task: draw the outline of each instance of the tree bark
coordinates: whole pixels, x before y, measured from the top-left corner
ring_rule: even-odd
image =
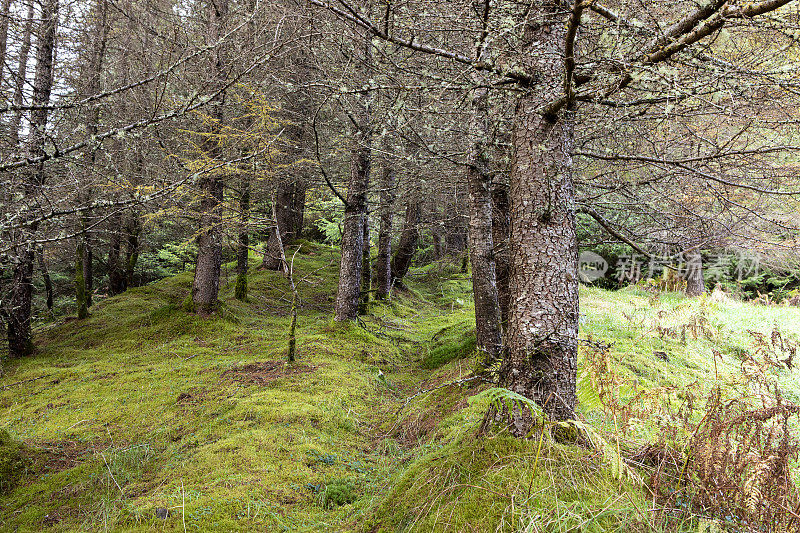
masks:
[[[238,300],[243,301],[247,299],[248,285],[247,275],[248,269],[249,241],[249,226],[251,185],[249,176],[242,176],[242,190],[239,203],[240,213],[240,220],[237,250],[237,279],[235,289],[235,296]]]
[[[78,310],[78,319],[84,319],[88,317],[88,308],[86,294],[86,284],[84,278],[84,257],[86,253],[83,240],[79,239],[76,247],[75,262],[75,276],[74,281],[76,293],[76,302]]]
[[[192,292],[192,299],[196,312],[202,316],[207,316],[217,310],[222,254],[222,217],[220,211],[223,195],[223,181],[218,171],[212,171],[204,173],[200,180],[200,228],[197,240],[198,253]],[[218,94],[210,105],[210,114],[212,121],[208,129],[211,134],[205,140],[202,147],[204,155],[213,165],[220,161],[222,154],[222,145],[218,137],[222,129],[224,118],[223,114],[225,95],[223,91]],[[210,5],[208,44],[215,45],[224,34],[224,25],[228,12],[228,0],[217,0]],[[224,54],[220,45],[216,45],[210,75],[219,91],[226,83],[226,70]]]
[[[686,276],[686,294],[690,297],[695,297],[703,295],[706,291],[703,274],[703,269],[702,256],[699,252],[694,251],[685,253],[687,265]]]
[[[421,202],[414,200],[409,200],[406,206],[404,224],[398,244],[397,249],[391,264],[391,272],[394,285],[402,283],[402,279],[405,277],[409,270],[414,253],[416,252],[419,235],[418,225],[420,217],[421,207]]]
[[[338,288],[335,306],[335,317],[336,321],[356,320],[358,315],[363,262],[364,227],[367,205],[366,194],[369,182],[370,158],[369,133],[362,129],[358,134],[359,141],[353,148],[351,155],[351,173],[345,209],[341,247],[341,258]]]
[[[530,18],[526,30],[528,57],[543,81],[517,101],[513,142],[515,153],[512,166],[510,196],[511,228],[510,238],[511,262],[509,331],[506,354],[500,372],[500,385],[536,401],[551,419],[562,420],[575,417],[576,393],[578,316],[578,263],[574,187],[572,175],[573,112],[568,110],[556,117],[542,116],[540,109],[563,94],[563,59],[565,52],[567,12],[554,0],[545,2]],[[511,433],[518,437],[527,436],[535,423],[528,409],[515,408],[513,412],[502,413]]]
[[[473,139],[470,149],[467,177],[470,203],[469,242],[475,312],[477,346],[481,364],[487,367],[499,358],[502,346],[501,316],[496,279],[492,225],[492,211],[491,177],[489,173],[489,163],[485,143],[489,135],[488,92],[486,88],[477,88],[472,99],[473,114],[470,128]]]
[[[13,145],[16,149],[19,143],[19,134],[22,116],[22,111],[19,107],[23,105],[24,93],[24,89],[27,78],[27,73],[28,61],[31,44],[32,29],[34,16],[34,2],[30,2],[28,8],[24,29],[23,38],[18,57],[18,67],[14,90],[13,102],[16,107],[12,118],[11,131]]]
[[[140,215],[138,209],[131,209],[129,213],[127,227],[126,253],[125,260],[125,279],[124,290],[134,286],[134,275],[136,266],[138,261],[140,245],[140,235],[142,229]]]
[[[85,81],[84,98],[100,93],[100,84],[108,34],[107,14],[108,0],[97,0],[93,13],[96,18],[92,46],[90,51]],[[83,211],[81,218],[82,232],[78,237],[79,243],[76,250],[81,251],[81,260],[82,278],[85,285],[81,288],[76,288],[76,297],[78,299],[79,319],[88,316],[88,312],[80,313],[84,304],[87,309],[92,306],[93,281],[93,241],[91,237],[91,233],[87,228],[92,225],[92,211]],[[85,158],[82,189],[82,201],[87,204],[92,200],[93,196],[91,185],[97,150],[93,147],[85,152]],[[92,104],[85,110],[84,123],[87,135],[91,137],[97,135],[100,116],[100,109],[99,104]]]
[[[53,288],[51,278],[49,273],[44,255],[43,247],[39,246],[36,251],[37,259],[40,271],[45,285],[46,299],[46,304],[49,311],[52,311],[53,307]]]
[[[370,179],[372,130],[371,115],[371,93],[359,97],[359,101],[355,103],[357,120],[351,151],[350,168],[351,172],[344,214],[338,287],[335,305],[335,321],[353,321],[357,319],[360,307],[362,268],[369,268],[369,264],[364,265],[364,229],[367,213],[367,193]],[[372,64],[372,46],[370,34],[364,37],[364,66],[363,78],[368,78]]]
[[[4,85],[7,78],[4,71],[7,63],[7,38],[9,25],[11,0],[2,0],[2,4],[0,4],[0,81],[0,94],[4,93],[5,89]]]
[[[294,183],[280,182],[276,187],[273,204],[274,226],[271,230],[264,251],[262,267],[268,270],[278,271],[284,269],[284,263],[282,259],[285,255],[284,245],[293,239],[292,225],[294,221],[292,211],[292,207],[294,203]]]
[[[282,238],[282,233],[280,230],[278,203],[278,191],[276,191],[273,197],[272,208],[272,226],[266,248],[267,252],[263,258],[263,267],[269,270],[286,272],[286,264],[285,253]]]
[[[365,213],[363,225],[362,269],[361,284],[361,295],[359,311],[360,316],[368,313],[369,308],[370,296],[372,288],[372,273],[370,257],[371,253],[369,223],[368,215]]]
[[[503,184],[495,184],[492,190],[492,197],[493,215],[492,228],[494,247],[495,268],[497,281],[498,297],[501,313],[502,330],[507,331],[510,303],[509,280],[510,271],[509,250],[510,212],[508,187]]]
[[[292,182],[292,188],[291,205],[289,215],[289,221],[287,229],[287,238],[289,242],[299,239],[302,235],[304,220],[305,203],[306,193],[306,185],[303,179]]]
[[[392,284],[391,273],[391,246],[393,219],[393,213],[395,197],[395,173],[390,161],[384,163],[380,195],[380,221],[378,241],[378,250],[375,275],[376,299],[384,299],[389,298]]]
[[[119,295],[126,290],[126,270],[121,262],[122,235],[121,231],[123,216],[121,212],[117,212],[111,218],[111,224],[112,232],[110,238],[108,256],[108,276],[109,274],[108,290],[109,296]]]
[[[38,225],[32,221],[17,237],[13,247],[16,253],[12,277],[12,286],[8,319],[9,357],[17,357],[27,355],[33,352],[31,329],[32,278],[35,250],[34,241]],[[58,0],[47,0],[42,6],[37,52],[37,63],[35,72],[32,103],[38,107],[31,112],[27,151],[30,158],[37,158],[44,155],[48,111],[46,107],[49,102],[53,83],[53,62],[58,16]],[[26,200],[32,203],[43,187],[45,179],[44,163],[40,163],[25,171],[23,193]]]

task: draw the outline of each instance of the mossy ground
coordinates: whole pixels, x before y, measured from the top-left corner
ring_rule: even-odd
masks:
[[[71,320],[38,329],[36,356],[6,363],[0,386],[0,425],[22,444],[29,463],[18,487],[0,498],[0,530],[13,530],[304,531],[627,531],[635,524],[646,524],[647,495],[641,489],[617,480],[595,451],[548,440],[520,442],[501,435],[475,436],[486,404],[468,399],[487,385],[473,380],[454,386],[436,387],[472,375],[474,330],[469,280],[456,266],[436,264],[414,272],[408,289],[387,303],[374,303],[362,325],[342,325],[331,322],[338,256],[335,249],[306,243],[294,263],[302,301],[298,322],[298,364],[285,366],[291,294],[287,281],[278,273],[259,271],[253,257],[246,301],[234,299],[236,276],[232,265],[225,266],[221,313],[206,320],[182,309],[191,285],[190,272],[96,303],[86,321]],[[642,385],[701,383],[714,373],[712,347],[724,352],[716,372],[736,371],[736,352],[749,346],[748,328],[769,333],[775,324],[796,339],[798,310],[663,295],[656,301],[646,293],[626,290],[614,293],[589,288],[582,290],[582,335],[613,343],[612,355],[617,371],[636,377]],[[661,338],[654,323],[683,324],[700,311],[708,318],[714,337]],[[800,383],[790,371],[780,377],[788,391],[800,391]],[[668,352],[669,362],[653,356],[654,351]],[[603,421],[584,408],[587,420]],[[419,390],[434,390],[405,401]]]

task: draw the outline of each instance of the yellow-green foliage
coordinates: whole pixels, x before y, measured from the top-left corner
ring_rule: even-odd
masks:
[[[558,444],[548,437],[522,442],[497,433],[476,437],[486,402],[466,400],[487,387],[478,381],[460,382],[472,373],[473,313],[469,280],[455,265],[435,265],[410,272],[410,291],[373,304],[363,326],[331,322],[339,253],[333,248],[305,243],[294,264],[300,297],[297,365],[285,366],[292,291],[282,274],[250,269],[246,302],[235,299],[236,277],[232,264],[224,267],[220,313],[205,320],[182,308],[192,286],[190,272],[96,303],[90,318],[43,327],[36,333],[37,356],[7,362],[0,384],[0,426],[29,450],[32,459],[15,489],[0,497],[0,530],[38,531],[115,530],[194,531],[363,531],[381,527],[385,531],[647,531],[650,495],[627,477],[620,479],[606,454],[575,444]],[[768,333],[776,322],[789,337],[796,332],[797,310],[753,307],[730,301],[690,300],[669,293],[656,300],[645,292],[584,289],[582,293],[582,336],[613,343],[609,357],[616,371],[646,387],[697,384],[702,388],[714,375],[712,347],[722,352],[716,372],[735,372],[741,352],[750,346],[746,327]],[[598,432],[614,424],[591,402],[580,411]],[[792,372],[778,376],[788,392],[800,390]],[[248,364],[278,361],[260,374],[247,373]],[[667,333],[692,323],[684,339]],[[694,320],[700,312],[708,319],[708,332]],[[643,423],[639,432],[644,442],[654,430]],[[653,351],[667,352],[669,362],[654,356]]]

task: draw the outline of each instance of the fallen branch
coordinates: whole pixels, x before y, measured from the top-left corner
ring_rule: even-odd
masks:
[[[0,388],[0,392],[8,389],[14,386],[26,383],[31,382],[47,377],[49,377],[45,375],[44,375],[33,378],[32,378],[15,382]]]

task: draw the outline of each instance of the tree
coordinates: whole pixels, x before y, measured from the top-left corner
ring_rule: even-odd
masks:
[[[28,221],[14,236],[13,276],[9,309],[5,312],[8,323],[8,333],[9,355],[13,357],[28,355],[34,350],[31,331],[32,279],[35,251],[34,237],[40,224],[29,210],[27,214]],[[34,108],[31,113],[29,134],[26,148],[29,158],[35,160],[44,156],[48,118],[48,109],[53,83],[53,60],[58,19],[58,0],[45,0],[42,5],[41,20],[37,40],[36,63],[32,101]],[[26,171],[22,177],[22,193],[27,208],[31,209],[38,195],[42,193],[46,177],[43,160]]]
[[[467,42],[432,26],[428,32],[413,24],[415,14],[404,11],[407,21],[396,14],[392,28],[379,26],[367,14],[344,1],[334,5],[321,0],[308,0],[351,24],[395,45],[434,58],[429,65],[440,65],[443,59],[491,76],[497,85],[516,85],[512,166],[510,178],[510,306],[506,352],[500,371],[500,384],[537,401],[553,419],[574,417],[577,361],[578,294],[576,220],[577,192],[573,171],[577,126],[600,129],[611,122],[583,122],[597,109],[624,110],[649,107],[662,110],[671,103],[673,86],[648,73],[663,67],[666,72],[680,74],[683,60],[689,64],[732,65],[695,45],[712,36],[731,21],[747,21],[788,4],[790,0],[769,0],[742,5],[724,0],[716,0],[696,6],[664,6],[652,1],[646,10],[658,23],[657,30],[615,12],[598,2],[541,0],[522,6],[504,2],[488,22],[461,23],[479,37],[489,27],[490,39],[504,47],[491,46],[492,56],[481,62],[457,50]],[[517,410],[489,415],[505,422],[514,435],[527,436],[534,421],[529,411]],[[435,5],[442,20],[464,13],[450,5]],[[682,102],[702,88],[696,87],[681,94],[676,101]],[[731,187],[746,186],[747,176],[739,175]],[[437,71],[443,78],[450,74],[445,66]],[[587,8],[601,18],[585,18]],[[502,25],[510,19],[515,32]],[[716,176],[706,174],[704,179],[714,181]],[[621,49],[624,60],[615,59]],[[435,15],[426,13],[428,21]]]
[[[197,261],[192,291],[192,300],[197,313],[206,317],[217,309],[222,254],[220,205],[223,199],[223,188],[222,169],[212,169],[200,178],[200,228],[197,239],[198,251]],[[210,167],[219,166],[222,158],[222,143],[220,136],[224,121],[225,88],[227,72],[225,53],[218,47],[211,62],[211,77],[216,83],[217,93],[209,114],[210,123],[208,127],[209,131],[202,143],[202,151]],[[208,3],[208,20],[207,41],[210,46],[217,43],[223,34],[228,14],[228,0],[215,0]]]

